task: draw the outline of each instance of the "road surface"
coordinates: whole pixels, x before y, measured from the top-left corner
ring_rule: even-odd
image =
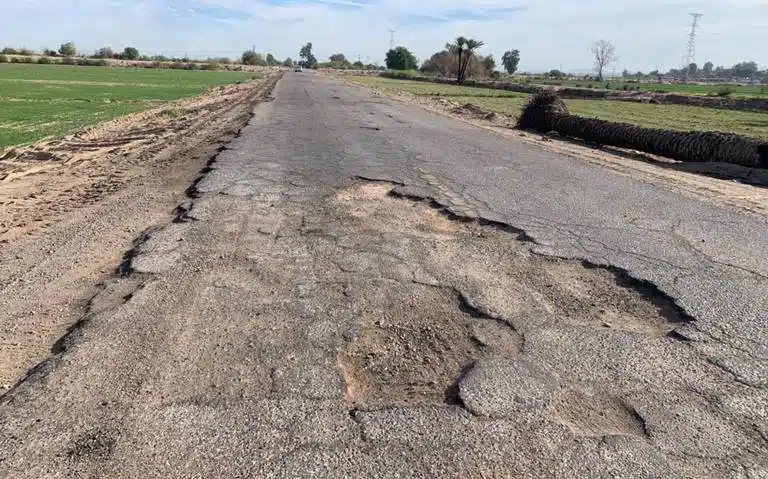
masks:
[[[195,183],[177,221],[146,232],[128,257],[122,275],[91,300],[87,316],[53,348],[53,355],[0,400],[0,477],[764,477],[768,472],[768,328],[768,221],[680,195],[669,187],[644,182],[536,148],[317,75],[289,72],[274,89],[274,100],[257,106],[252,121]]]

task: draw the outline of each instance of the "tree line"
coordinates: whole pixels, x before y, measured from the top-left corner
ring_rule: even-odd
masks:
[[[406,47],[400,46],[387,51],[385,64],[388,69],[400,71],[417,70],[423,73],[439,75],[445,77],[455,77],[460,85],[469,77],[496,77],[500,75],[496,68],[496,61],[491,54],[483,56],[477,51],[483,46],[485,42],[460,36],[454,40],[445,44],[444,48],[432,55],[419,66],[416,58]],[[520,52],[516,49],[512,49],[505,52],[501,59],[502,66],[508,74],[514,74],[518,69],[520,58]]]
[[[61,45],[58,50],[43,48],[39,52],[26,48],[6,47],[0,50],[0,55],[9,56],[33,56],[71,58],[77,57],[104,60],[111,59],[116,60],[183,63],[197,62],[223,64],[232,64],[238,62],[227,57],[211,57],[204,60],[194,59],[186,56],[182,57],[171,57],[163,55],[149,55],[141,54],[138,49],[132,46],[127,46],[121,51],[115,51],[109,46],[102,47],[89,54],[78,51],[74,42],[68,42]],[[245,65],[275,66],[280,65],[292,66],[293,62],[290,58],[283,62],[277,61],[272,54],[262,55],[249,50],[243,53],[239,61]],[[38,63],[51,63],[48,61],[38,61]],[[72,63],[69,61],[62,61],[62,63]]]
[[[11,47],[6,47],[0,50],[0,54],[7,55],[31,56],[38,55],[52,57],[72,57],[79,56],[102,59],[113,59],[136,60],[140,59],[139,51],[135,47],[129,46],[124,48],[122,52],[114,52],[111,47],[103,47],[97,50],[91,55],[79,54],[74,42],[62,43],[58,50],[44,48],[39,52],[25,48],[18,49]]]
[[[768,79],[768,69],[761,71],[757,63],[753,61],[746,61],[738,63],[729,68],[722,66],[716,66],[710,61],[708,61],[700,68],[697,63],[690,63],[687,68],[671,69],[667,72],[663,74],[657,71],[648,72],[648,76],[654,77],[663,76],[695,80],[700,79],[728,79],[751,80],[764,80]],[[633,76],[629,72],[625,70],[622,76]],[[643,75],[643,72],[638,72],[633,75]]]

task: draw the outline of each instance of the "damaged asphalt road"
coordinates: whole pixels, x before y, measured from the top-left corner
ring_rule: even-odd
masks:
[[[55,354],[0,400],[0,477],[760,477],[768,473],[767,317],[768,227],[765,220],[677,195],[670,187],[653,185],[497,138],[491,134],[317,76],[289,74],[276,86],[274,101],[257,106],[254,118],[195,185],[178,221],[150,232],[129,257],[123,273],[91,301],[89,315],[53,349]]]

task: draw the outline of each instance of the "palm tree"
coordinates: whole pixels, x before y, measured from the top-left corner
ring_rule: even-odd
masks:
[[[479,41],[472,39],[467,39],[465,45],[464,63],[462,67],[460,61],[460,67],[462,72],[461,77],[461,83],[463,83],[470,66],[476,50],[477,50],[484,45],[484,41]]]
[[[458,59],[457,80],[457,84],[462,84],[464,81],[473,56],[474,56],[476,50],[483,46],[484,42],[459,36],[453,43],[446,43],[446,49],[451,53],[457,55]]]
[[[463,82],[461,64],[462,66],[462,58],[467,39],[462,36],[458,36],[453,43],[447,43],[446,48],[451,54],[457,55],[458,59],[457,76],[457,83],[461,84]]]

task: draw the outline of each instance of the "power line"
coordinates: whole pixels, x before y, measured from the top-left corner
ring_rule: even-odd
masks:
[[[689,15],[693,18],[686,51],[685,63],[684,67],[687,78],[691,73],[691,66],[695,61],[696,54],[695,43],[699,19],[704,15],[700,13],[690,13]]]

